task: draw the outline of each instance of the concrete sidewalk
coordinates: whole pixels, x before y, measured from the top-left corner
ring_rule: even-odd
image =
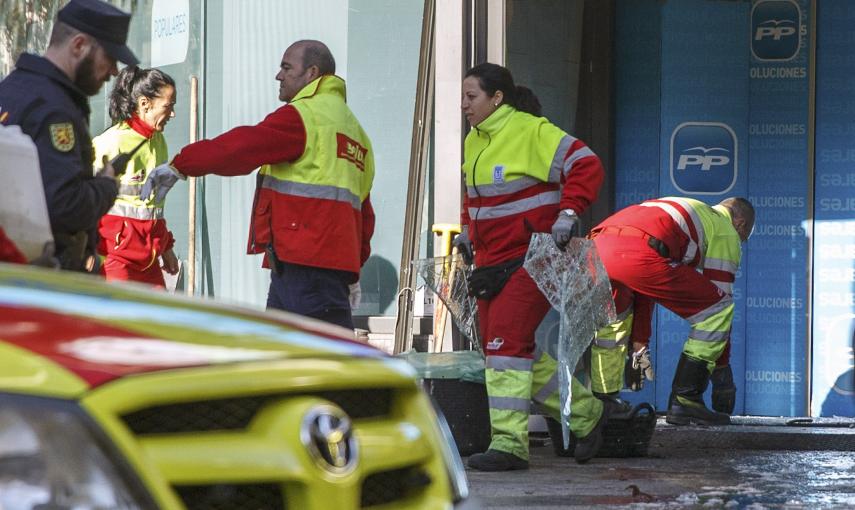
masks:
[[[848,509],[855,508],[855,419],[820,419],[795,421],[783,418],[734,418],[734,425],[723,427],[676,427],[667,425],[660,416],[647,458],[610,459],[596,458],[584,465],[577,465],[573,459],[555,456],[548,438],[533,438],[531,469],[523,472],[485,473],[468,470],[472,491],[484,508],[524,508],[528,509],[583,508],[655,508]]]

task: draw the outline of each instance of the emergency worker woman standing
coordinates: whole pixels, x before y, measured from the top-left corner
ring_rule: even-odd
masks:
[[[165,287],[161,267],[171,274],[177,274],[179,267],[177,258],[172,249],[174,242],[172,234],[167,228],[163,213],[164,201],[157,202],[154,195],[146,199],[140,199],[140,191],[149,171],[168,160],[168,152],[163,130],[174,114],[176,92],[174,80],[167,74],[157,69],[142,69],[129,65],[119,73],[109,99],[109,113],[114,125],[93,140],[96,166],[123,154],[132,154],[123,173],[118,167],[116,171],[119,181],[119,193],[115,203],[99,224],[99,253],[107,256],[103,266],[107,280],[128,280],[146,283],[159,287]]]
[[[563,249],[572,237],[580,235],[578,217],[596,198],[605,175],[599,158],[583,143],[540,116],[540,103],[529,88],[516,86],[508,69],[486,62],[469,70],[463,82],[461,108],[472,128],[465,140],[463,169],[466,185],[461,223],[463,232],[453,242],[468,264],[474,261],[476,267],[469,288],[478,299],[478,318],[486,362],[486,379],[491,425],[491,443],[487,452],[470,456],[469,467],[485,471],[528,469],[528,411],[532,397],[543,404],[558,418],[558,380],[555,360],[545,353],[535,354],[535,331],[551,306],[522,265],[533,232],[551,232],[558,248]],[[570,429],[577,438],[576,460],[583,463],[593,457],[602,442],[602,427],[608,414],[602,402],[591,395],[574,378]]]

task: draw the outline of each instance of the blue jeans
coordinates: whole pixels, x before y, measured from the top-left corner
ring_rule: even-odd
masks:
[[[286,263],[282,263],[282,271],[278,274],[271,270],[271,282],[268,293],[267,308],[287,311],[314,318],[350,329],[354,328],[350,307],[348,285],[359,277],[346,271],[319,268]]]

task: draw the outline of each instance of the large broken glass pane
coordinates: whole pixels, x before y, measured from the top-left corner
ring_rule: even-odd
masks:
[[[476,299],[469,295],[467,287],[468,278],[472,271],[472,267],[464,264],[461,255],[455,254],[442,257],[419,259],[412,262],[415,272],[434,293],[445,306],[462,334],[480,351],[480,342],[477,324],[477,310]]]
[[[573,238],[563,252],[558,249],[550,235],[539,233],[532,236],[524,264],[525,268],[553,307],[558,310],[560,317],[557,354],[559,377],[559,394],[563,438],[565,449],[569,444],[569,424],[571,396],[571,377],[582,355],[592,341],[597,330],[617,320],[608,277],[592,241],[581,238]]]

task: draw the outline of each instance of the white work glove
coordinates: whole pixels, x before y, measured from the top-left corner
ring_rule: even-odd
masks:
[[[171,188],[179,179],[183,180],[187,178],[166,162],[150,171],[140,193],[140,198],[145,201],[150,197],[151,193],[155,191],[155,203],[161,203]]]
[[[361,302],[361,288],[359,282],[348,285],[349,291],[349,301],[352,311],[358,308]]]
[[[640,391],[643,387],[643,383],[644,379],[652,381],[655,376],[649,349],[645,346],[640,350],[631,354],[628,360],[625,374],[626,384],[632,391]]]
[[[565,209],[560,211],[557,218],[552,227],[551,234],[558,249],[563,251],[566,246],[572,237],[580,235],[580,219],[572,209]]]
[[[465,264],[470,266],[473,262],[474,256],[473,246],[468,233],[468,226],[463,226],[461,232],[455,236],[452,242],[452,245],[457,248],[458,252],[462,257]]]

